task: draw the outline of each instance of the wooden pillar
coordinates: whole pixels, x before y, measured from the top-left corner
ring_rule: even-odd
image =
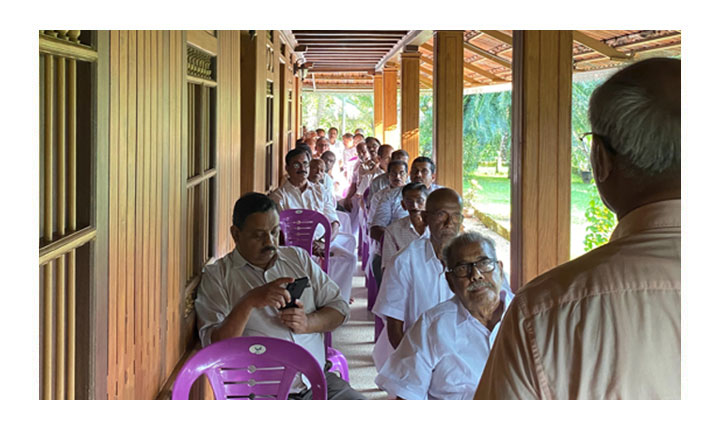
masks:
[[[572,31],[515,31],[513,37],[512,153],[511,260],[511,285],[514,291],[536,276],[568,260],[570,241],[571,92],[572,88]]]
[[[374,136],[382,142],[384,142],[383,112],[383,76],[381,72],[376,72],[373,78],[374,88],[374,130],[372,134]],[[369,131],[366,135],[370,135]]]
[[[397,85],[398,69],[396,64],[389,64],[384,68],[383,75],[383,125],[384,133],[382,143],[391,145],[395,148],[399,148],[399,132],[397,122]]]
[[[266,74],[267,67],[266,60],[266,31],[257,31],[252,35],[246,31],[242,31],[241,48],[241,108],[241,137],[241,193],[254,192],[265,192],[265,158],[266,126],[265,120]]]
[[[434,37],[433,52],[434,63],[433,78],[433,154],[437,169],[437,175],[436,182],[443,186],[452,188],[462,196],[463,118],[462,104],[463,100],[463,46],[464,40],[462,31],[437,31]]]
[[[401,56],[401,148],[405,149],[408,153],[411,161],[419,155],[419,122],[420,56],[417,46],[407,46]]]

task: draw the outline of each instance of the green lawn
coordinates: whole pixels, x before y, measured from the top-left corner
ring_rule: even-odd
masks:
[[[486,175],[469,175],[464,182],[464,196],[469,197],[475,196],[474,202],[478,204],[479,209],[504,226],[510,229],[510,179],[506,177],[498,177]],[[573,175],[571,186],[571,257],[580,256],[584,251],[583,243],[587,221],[585,217],[585,212],[592,197],[598,195],[594,184],[584,184],[578,177]],[[476,181],[477,187],[471,184],[472,179]]]

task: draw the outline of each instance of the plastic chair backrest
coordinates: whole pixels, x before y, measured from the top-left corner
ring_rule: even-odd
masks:
[[[172,400],[187,400],[192,385],[203,373],[208,378],[216,399],[244,399],[248,400],[277,399],[287,399],[293,381],[298,371],[310,380],[312,392],[312,399],[327,400],[327,388],[323,370],[313,356],[301,346],[285,340],[259,336],[226,339],[210,345],[197,352],[181,369],[173,386]]]
[[[279,216],[279,220],[280,227],[284,234],[286,245],[300,247],[304,249],[312,256],[312,250],[314,235],[317,225],[322,225],[325,230],[325,244],[324,257],[322,261],[322,268],[327,274],[329,267],[330,246],[332,233],[330,222],[326,216],[318,212],[307,209],[287,209],[280,212]]]

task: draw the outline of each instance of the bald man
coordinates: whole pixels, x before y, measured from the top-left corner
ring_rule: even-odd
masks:
[[[636,63],[618,72],[595,90],[590,100],[589,115],[593,134],[591,161],[598,191],[605,205],[618,216],[618,223],[608,243],[537,277],[520,290],[507,312],[475,395],[476,399],[680,399],[681,296],[680,292],[681,124],[681,61],[674,59],[655,58]]]
[[[376,366],[380,370],[387,357],[399,344],[406,330],[411,327],[422,313],[436,305],[450,298],[452,293],[444,276],[444,267],[441,261],[442,251],[445,245],[459,232],[463,218],[462,214],[463,202],[458,193],[448,188],[440,188],[428,195],[425,210],[420,214],[430,232],[430,236],[416,239],[392,259],[385,270],[377,298],[372,312],[386,321],[386,325],[376,344],[373,354]]]

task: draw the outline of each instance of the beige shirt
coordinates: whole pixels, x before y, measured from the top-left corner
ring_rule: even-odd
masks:
[[[344,323],[349,319],[349,304],[341,297],[339,288],[302,248],[290,247],[278,247],[277,260],[267,270],[254,266],[244,259],[236,249],[203,269],[203,274],[195,303],[195,308],[197,315],[199,336],[203,346],[208,346],[211,342],[212,332],[221,325],[241,299],[251,290],[282,277],[300,278],[308,276],[309,284],[300,297],[307,315],[325,307],[331,307],[345,316]],[[321,367],[324,367],[326,359],[323,333],[296,334],[281,322],[279,309],[269,306],[252,310],[242,336],[267,336],[291,341],[303,347],[315,357]],[[293,390],[302,390],[302,383],[297,379],[293,386]]]
[[[618,224],[609,243],[537,277],[518,292],[506,315],[475,395],[476,399],[680,399],[681,297],[680,280],[681,257],[680,200],[668,200],[643,206],[627,214]]]

